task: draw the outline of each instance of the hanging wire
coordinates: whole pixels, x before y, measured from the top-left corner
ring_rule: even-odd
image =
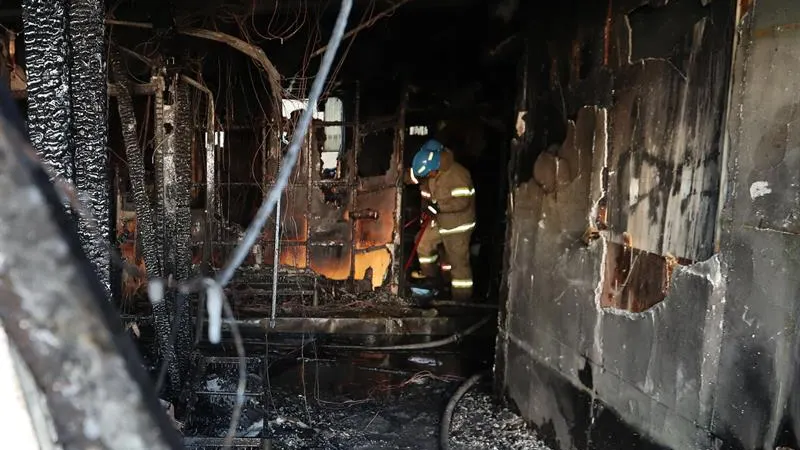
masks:
[[[275,185],[259,209],[253,222],[248,228],[241,242],[236,248],[232,259],[217,276],[217,281],[223,286],[229,283],[255,243],[268,218],[272,213],[287,183],[298,158],[300,148],[311,122],[312,117],[317,108],[317,102],[322,92],[335,55],[345,31],[347,21],[352,5],[352,0],[342,0],[341,7],[332,35],[318,72],[313,82],[308,101],[308,105],[301,115],[298,126],[295,130]]]

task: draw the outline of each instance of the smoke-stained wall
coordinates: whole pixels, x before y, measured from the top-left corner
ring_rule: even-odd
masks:
[[[676,448],[770,448],[793,440],[794,362],[796,301],[794,224],[799,157],[789,151],[796,108],[792,107],[793,68],[795,51],[786,35],[777,43],[745,35],[733,59],[737,25],[747,32],[763,5],[780,1],[759,1],[744,21],[736,22],[744,11],[733,1],[682,0],[641,2],[620,0],[594,3],[588,8],[573,3],[543,26],[532,13],[521,71],[516,138],[512,150],[505,300],[498,341],[498,382],[506,394],[539,429],[554,449]],[[790,23],[784,7],[779,23]]]

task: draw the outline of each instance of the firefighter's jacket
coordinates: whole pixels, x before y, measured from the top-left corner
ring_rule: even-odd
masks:
[[[462,165],[454,161],[451,151],[444,151],[441,156],[440,170],[437,176],[426,179],[426,186],[422,184],[420,190],[430,192],[430,201],[438,205],[439,213],[435,219],[439,232],[443,236],[471,231],[475,226],[475,191],[469,171]]]

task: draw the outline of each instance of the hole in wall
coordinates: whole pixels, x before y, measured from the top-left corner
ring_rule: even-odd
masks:
[[[358,156],[358,177],[366,177],[379,176],[385,174],[390,168],[392,156],[394,148],[394,138],[395,132],[394,128],[391,128],[366,135],[363,139],[362,148]]]
[[[623,243],[608,242],[604,271],[605,275],[600,307],[624,310],[636,313],[645,311],[653,307],[665,299],[668,294],[675,268],[679,265],[692,265],[693,261],[668,255],[664,256],[637,249],[631,246],[630,238],[626,232],[623,236]]]
[[[690,39],[695,24],[702,19],[709,16],[711,12],[709,6],[704,6],[700,0],[672,0],[665,4],[646,4],[638,7],[629,12],[627,17],[631,35],[630,44],[630,58],[631,62],[649,58],[660,58],[667,59],[678,53],[685,39]]]

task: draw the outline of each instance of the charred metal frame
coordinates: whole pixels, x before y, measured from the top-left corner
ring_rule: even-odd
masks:
[[[402,188],[403,115],[405,107],[401,106],[394,124],[395,132],[389,171],[383,175],[365,178],[358,176],[358,156],[362,150],[362,133],[359,90],[356,86],[353,118],[349,120],[316,122],[312,126],[289,185],[280,202],[281,238],[273,238],[276,223],[274,217],[251,253],[250,267],[257,270],[262,264],[272,267],[277,255],[277,263],[294,268],[271,277],[265,273],[259,278],[276,280],[310,273],[338,280],[361,280],[366,274],[357,272],[361,256],[380,251],[388,251],[385,274],[379,274],[382,278],[372,285],[389,287],[393,293],[399,292],[400,268],[398,261],[401,231],[397,225],[400,221]],[[208,181],[216,189],[235,186],[253,186],[267,192],[274,187],[273,180],[281,161],[280,130],[271,129],[269,122],[265,122],[261,132],[262,141],[257,150],[260,154],[262,179],[254,182],[236,182],[218,181],[209,177],[212,158],[207,158],[206,192],[212,193]],[[321,161],[318,146],[319,131],[331,126],[345,127],[345,147],[340,154],[346,169],[339,178],[324,180],[321,176]],[[382,217],[385,222],[391,222],[391,233],[384,241],[374,244],[360,241],[359,236],[369,232],[363,230],[367,221],[378,222]],[[334,238],[324,237],[315,228],[327,219],[333,220],[336,212],[344,214],[349,236],[342,236],[343,226],[332,232]],[[345,193],[346,197],[341,206],[325,205],[322,189]],[[211,243],[215,252],[225,254],[236,243],[225,241],[218,232]],[[368,201],[363,196],[381,193],[390,194],[392,208],[384,208],[385,202]],[[338,248],[344,252],[332,262],[326,258],[314,258],[318,251]],[[286,222],[297,218],[298,229],[290,232]],[[230,127],[229,133],[238,131],[238,127]],[[319,296],[314,295],[315,305]],[[222,156],[217,152],[215,160]]]

